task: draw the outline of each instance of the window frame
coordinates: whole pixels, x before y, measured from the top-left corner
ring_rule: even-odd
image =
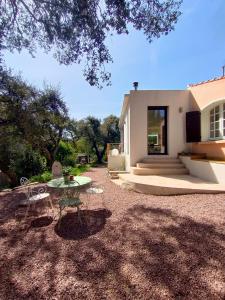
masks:
[[[225,104],[224,102],[219,104],[218,103],[213,106],[209,111],[209,140],[224,140],[225,138]]]

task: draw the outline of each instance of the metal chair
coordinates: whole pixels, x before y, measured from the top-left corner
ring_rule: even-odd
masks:
[[[22,177],[20,180],[20,182],[21,186],[25,186],[26,187],[25,192],[27,199],[26,203],[27,205],[26,214],[25,212],[24,222],[26,219],[31,206],[33,205],[34,209],[37,202],[40,202],[44,200],[45,199],[47,199],[49,204],[53,211],[53,207],[50,195],[47,191],[47,187],[46,186],[37,188],[33,188],[33,189],[29,186],[30,182],[29,181],[26,177]]]
[[[80,205],[84,204],[81,202],[80,197],[79,199],[80,193],[79,182],[77,182],[78,186],[76,189],[72,188],[73,187],[64,190],[63,196],[62,199],[60,199],[58,203],[59,205],[59,214],[58,227],[60,227],[62,216],[62,212],[65,208],[70,207],[76,207],[77,209],[78,219],[80,224],[82,224],[82,222],[80,214]]]
[[[104,189],[102,185],[102,184],[95,183],[91,183],[91,187],[88,188],[88,190],[87,188],[85,192],[88,196],[88,200],[89,200],[91,195],[101,195],[102,203],[104,207]]]
[[[30,181],[25,177],[21,177],[20,180],[20,185],[23,186],[30,184]]]

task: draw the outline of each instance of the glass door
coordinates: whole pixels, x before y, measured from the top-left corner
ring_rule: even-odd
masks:
[[[167,154],[167,107],[161,106],[151,106],[149,107],[148,108],[148,128],[147,132],[148,136],[148,154],[151,155],[158,154],[162,155],[163,154]]]

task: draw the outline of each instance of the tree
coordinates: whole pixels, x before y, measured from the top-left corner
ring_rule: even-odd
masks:
[[[92,85],[100,86],[101,82],[109,82],[110,75],[104,68],[106,63],[112,62],[112,58],[106,45],[106,41],[108,36],[114,33],[121,34],[128,34],[128,28],[131,24],[136,30],[142,30],[146,36],[148,41],[151,42],[153,38],[158,38],[164,34],[168,34],[173,28],[181,13],[179,11],[182,0],[123,0],[121,1],[109,0],[13,0],[2,0],[0,4],[0,52],[6,49],[11,51],[16,50],[28,49],[31,54],[34,54],[37,46],[42,47],[47,52],[54,49],[54,55],[59,62],[63,64],[79,63],[85,58],[84,62],[85,66],[84,71],[84,75],[87,81]]]
[[[105,154],[107,146],[107,143],[114,143],[119,142],[120,138],[119,127],[118,128],[119,120],[116,116],[110,115],[110,116],[104,119],[103,122],[96,118],[91,116],[88,117],[84,120],[80,121],[79,129],[80,133],[81,136],[86,137],[90,144],[92,149],[94,152],[97,158],[98,163],[102,163],[103,158]]]
[[[44,91],[39,91],[25,82],[19,76],[14,76],[7,70],[1,68],[0,71],[0,169],[9,176],[13,184],[17,183],[17,180],[22,171],[30,175],[33,169],[34,176],[38,170],[43,170],[45,164],[43,163],[43,154],[46,158],[50,167],[55,158],[68,121],[68,114],[67,109],[58,89],[50,87],[46,87]]]
[[[37,97],[38,93],[35,88],[29,85],[25,82],[18,76],[13,76],[9,70],[3,69],[1,67],[0,72],[0,127],[9,125],[14,126],[14,131],[18,134],[24,135],[28,124],[29,124],[29,119],[31,115],[30,106],[32,102]]]
[[[79,128],[79,121],[73,120],[75,119],[69,119],[68,122],[67,127],[64,134],[65,139],[68,139],[72,141],[74,148],[78,147],[77,146],[77,141],[78,141],[80,137]]]
[[[87,138],[87,139],[90,144],[92,149],[96,155],[98,163],[102,163],[102,159],[104,154],[103,141],[103,139],[101,131],[101,121],[94,117],[90,116],[85,119],[80,121],[79,127],[80,135]]]
[[[120,141],[120,137],[119,122],[119,118],[113,115],[109,115],[111,116],[106,117],[103,121],[101,128],[103,135],[105,144],[106,143],[119,143]]]
[[[33,133],[32,133],[30,142],[34,145],[46,156],[48,161],[48,165],[51,166],[55,159],[59,146],[59,145],[69,121],[68,112],[66,105],[62,98],[59,90],[53,87],[47,87],[36,100],[32,104],[33,109],[34,107],[34,112],[32,116],[33,121],[32,128]]]

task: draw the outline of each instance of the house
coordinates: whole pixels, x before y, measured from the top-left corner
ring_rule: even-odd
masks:
[[[207,81],[189,85],[186,90],[131,90],[124,98],[120,120],[122,152],[119,159],[124,160],[125,170],[133,174],[140,175],[175,174],[185,174],[189,173],[200,178],[219,183],[225,183],[225,76],[224,76]],[[182,160],[182,165],[176,165],[178,156]],[[155,163],[154,167],[151,163]],[[158,170],[156,162],[159,166]]]

